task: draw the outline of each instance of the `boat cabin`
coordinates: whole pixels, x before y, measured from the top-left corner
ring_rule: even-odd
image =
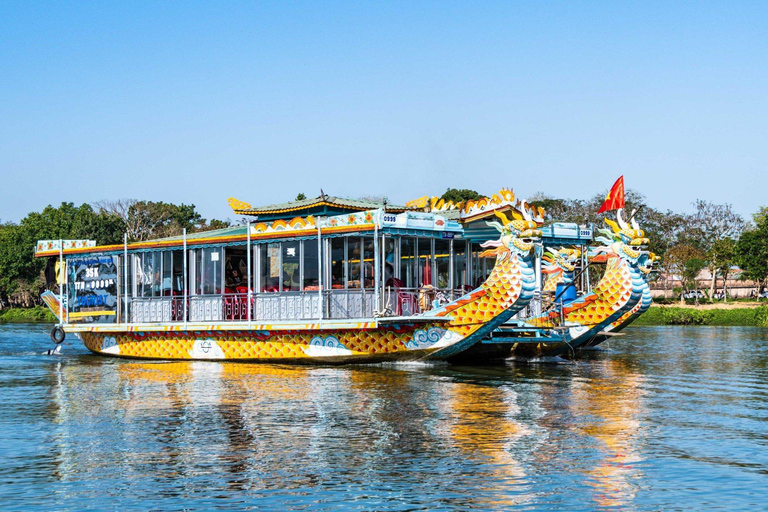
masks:
[[[57,258],[66,262],[58,298],[50,294],[46,300],[55,300],[63,323],[118,323],[125,324],[245,322],[249,323],[367,319],[390,316],[406,317],[423,314],[479,286],[492,271],[494,260],[480,257],[482,243],[499,236],[485,221],[494,215],[490,209],[460,220],[458,210],[432,212],[368,201],[349,200],[322,195],[318,198],[256,208],[237,200],[229,199],[234,212],[249,219],[245,224],[219,230],[186,234],[164,239],[97,247],[93,241],[39,241],[35,256]],[[574,225],[569,231],[550,229],[549,238],[558,243],[590,243],[593,234]]]
[[[280,219],[159,240],[111,246],[57,241],[39,241],[36,256],[62,256],[66,261],[61,299],[65,323],[97,323],[250,322],[369,318],[377,316],[410,316],[425,312],[464,293],[472,280],[467,265],[467,247],[460,224],[435,214],[418,212],[386,213],[381,209],[324,217],[297,217],[288,221]]]

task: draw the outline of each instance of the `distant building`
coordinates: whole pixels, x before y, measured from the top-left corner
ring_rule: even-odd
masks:
[[[744,298],[755,297],[759,290],[759,283],[749,280],[741,280],[742,270],[734,265],[731,270],[725,283],[721,276],[716,279],[715,294],[722,294],[724,285],[728,293],[728,297],[735,298]],[[682,288],[682,282],[678,274],[660,272],[656,281],[650,281],[651,293],[654,298],[679,298],[679,289]],[[710,289],[712,276],[709,270],[703,269],[696,278],[697,289],[702,291],[708,295]],[[678,289],[677,293],[673,290]]]

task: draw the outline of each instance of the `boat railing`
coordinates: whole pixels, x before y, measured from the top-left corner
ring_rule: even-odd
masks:
[[[374,289],[342,289],[321,291],[314,290],[252,293],[250,299],[251,321],[278,321],[336,319],[371,318],[378,309],[376,304]],[[187,321],[192,322],[242,322],[248,320],[249,303],[248,292],[205,295],[193,295],[187,298]],[[180,295],[166,297],[135,297],[130,299],[130,323],[175,323],[184,321],[184,299]]]
[[[251,312],[250,321],[277,321],[370,318],[382,313],[399,316],[412,316],[429,311],[456,299],[467,292],[463,289],[449,289],[428,286],[419,288],[387,287],[383,290],[382,305],[376,303],[374,289],[337,289],[320,291],[312,290],[252,293],[249,301],[247,292],[204,295],[193,295],[187,298],[186,310],[188,322],[243,322],[249,320],[249,306]],[[130,313],[129,318],[131,323],[175,323],[184,322],[185,303],[183,296],[164,296],[160,297],[135,297],[130,299]]]
[[[467,293],[467,290],[460,288],[455,289],[445,288],[437,288],[430,286],[424,286],[419,288],[399,287],[386,287],[384,292],[385,306],[392,314],[399,316],[409,316],[418,314],[432,310],[456,299]]]

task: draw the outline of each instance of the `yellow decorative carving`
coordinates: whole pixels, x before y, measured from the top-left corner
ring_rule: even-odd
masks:
[[[245,210],[249,210],[253,208],[249,203],[241,201],[235,198],[231,197],[227,200],[229,205],[235,212]]]

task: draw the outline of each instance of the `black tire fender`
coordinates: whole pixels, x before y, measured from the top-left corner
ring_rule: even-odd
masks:
[[[51,339],[56,345],[61,344],[64,340],[66,335],[63,329],[59,326],[55,326],[51,331]]]

